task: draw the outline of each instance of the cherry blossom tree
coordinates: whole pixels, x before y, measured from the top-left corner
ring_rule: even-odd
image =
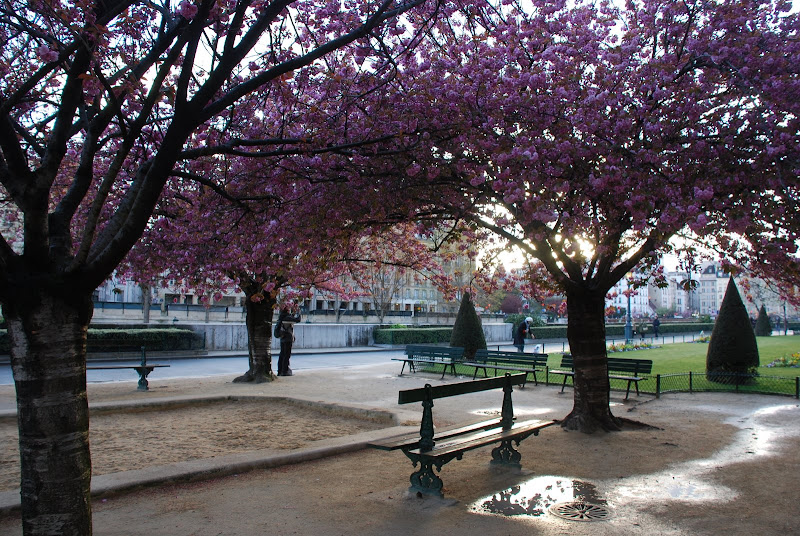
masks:
[[[413,35],[436,15],[438,4],[421,0],[321,3],[303,0],[226,2],[214,0],[181,1],[176,10],[171,2],[23,2],[8,0],[0,4],[0,123],[0,182],[3,192],[4,228],[0,248],[0,301],[9,330],[20,430],[22,521],[24,534],[91,534],[90,480],[91,476],[85,371],[86,333],[92,314],[91,292],[108,277],[137,241],[150,220],[165,185],[174,178],[202,181],[191,174],[188,163],[205,155],[284,150],[285,154],[307,151],[314,135],[287,123],[281,131],[252,129],[247,137],[226,136],[224,128],[242,100],[257,93],[264,104],[291,91],[287,83],[295,77],[311,86],[315,79],[328,76],[325,58],[343,47],[357,44],[358,61],[332,76],[379,75],[395,69],[391,56],[414,45]],[[311,94],[297,105],[312,106]],[[331,140],[318,140],[330,150]]]
[[[179,196],[164,204],[163,216],[152,223],[124,262],[125,272],[140,281],[175,280],[212,298],[222,290],[241,290],[245,295],[244,305],[249,347],[249,368],[245,374],[233,381],[259,383],[273,380],[271,352],[272,324],[275,306],[279,303],[296,302],[310,287],[339,289],[338,279],[344,270],[343,258],[351,249],[350,243],[359,236],[351,221],[338,221],[342,206],[323,201],[333,198],[348,199],[352,196],[333,185],[314,185],[309,182],[260,177],[248,166],[235,166],[238,170],[216,170],[227,179],[219,181],[215,189],[182,190]]]
[[[567,300],[568,337],[576,368],[573,411],[562,422],[567,429],[618,430],[624,423],[610,411],[603,300],[614,284],[631,272],[648,273],[670,247],[670,238],[680,235],[728,253],[731,259],[748,262],[750,268],[796,282],[797,270],[799,172],[800,92],[800,17],[787,2],[692,1],[678,3],[630,0],[622,10],[604,2],[577,5],[560,1],[537,4],[527,13],[510,8],[478,23],[439,25],[441,38],[406,64],[403,109],[419,118],[419,128],[435,133],[408,174],[422,181],[437,177],[437,203],[501,237],[526,254],[535,270],[529,281],[540,285],[542,268]]]

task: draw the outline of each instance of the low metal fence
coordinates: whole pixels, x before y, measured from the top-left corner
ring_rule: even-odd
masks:
[[[689,372],[685,373],[660,374],[655,377],[640,383],[640,390],[658,396],[664,393],[683,392],[728,392],[793,396],[800,399],[800,377],[773,376],[725,373],[714,373],[711,379],[707,373]]]
[[[725,392],[776,395],[789,396],[800,399],[800,377],[755,375],[750,374],[720,373],[712,374],[712,380],[707,373],[693,372],[680,373],[660,374],[639,380],[639,393],[648,394],[658,397],[662,394],[684,392]],[[610,379],[610,388],[615,391],[626,391],[628,384],[627,380]],[[546,371],[543,378],[546,385],[561,385],[564,379],[562,376],[555,377]],[[474,369],[456,365],[456,373],[463,375],[473,375]],[[565,385],[572,387],[572,379],[568,377]],[[436,367],[429,367],[426,371],[435,372]]]

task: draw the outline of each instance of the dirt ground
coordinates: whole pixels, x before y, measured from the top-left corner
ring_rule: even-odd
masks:
[[[400,453],[368,449],[308,462],[191,483],[164,485],[94,500],[94,534],[115,536],[152,535],[390,535],[428,534],[468,536],[549,534],[636,535],[799,534],[795,517],[800,492],[796,484],[800,457],[800,404],[791,398],[725,394],[677,394],[655,399],[644,396],[625,402],[614,396],[613,412],[653,426],[615,433],[587,435],[551,427],[521,443],[522,471],[489,467],[489,448],[469,452],[441,468],[445,499],[419,498],[406,492],[413,465]],[[418,425],[419,409],[396,405],[397,390],[443,382],[434,376],[415,375],[397,376],[396,363],[347,369],[311,371],[264,386],[232,385],[230,377],[153,383],[151,393],[135,393],[134,384],[90,385],[90,404],[141,397],[166,398],[179,395],[228,393],[295,397],[304,400],[396,411],[400,423]],[[519,418],[562,418],[571,408],[571,393],[560,394],[557,387],[541,385],[514,391],[514,409]],[[465,422],[498,410],[503,393],[482,393],[437,401],[433,412],[438,425]],[[548,506],[578,500],[601,506],[609,516],[603,521],[584,522],[561,519],[548,510]],[[198,432],[186,433],[182,417],[164,429],[164,437],[147,437],[165,450],[173,450],[167,436],[179,443],[201,445]],[[0,517],[0,534],[21,534],[18,516]],[[311,414],[317,430],[332,417],[326,413]],[[13,393],[0,388],[0,405],[13,401]],[[136,448],[142,438],[129,436],[130,448]],[[207,415],[199,420],[210,421],[216,417]],[[114,448],[125,449],[125,440]]]
[[[387,426],[382,423],[323,412],[312,407],[268,399],[256,400],[249,399],[236,401],[221,401],[164,408],[109,411],[91,415],[90,429],[93,475],[101,475],[153,466],[256,450],[268,445],[271,450],[292,450],[307,446],[314,441],[354,434]],[[9,420],[0,423],[0,491],[19,488],[19,456],[17,447],[18,433],[16,422]]]

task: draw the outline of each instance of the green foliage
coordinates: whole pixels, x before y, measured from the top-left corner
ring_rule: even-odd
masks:
[[[546,322],[542,320],[541,315],[535,314],[510,314],[506,316],[504,322],[512,324],[512,333],[518,326],[518,325],[528,317],[532,317],[531,327],[546,326]]]
[[[135,328],[105,328],[101,329],[89,328],[87,335],[87,349],[89,353],[106,352],[139,352],[143,346],[147,351],[161,351],[194,350],[204,348],[203,336],[188,329],[170,328]],[[10,341],[6,330],[0,330],[0,354],[10,354]]]
[[[759,365],[759,357],[757,343],[748,314],[734,281],[730,277],[708,348],[706,360],[706,371],[708,379],[720,383],[727,383],[746,384],[753,380],[743,375],[753,374]]]
[[[755,336],[772,336],[772,328],[770,320],[764,305],[762,305],[759,311],[755,327]]]
[[[373,331],[374,340],[376,344],[398,345],[419,344],[448,344],[452,334],[452,327],[423,328],[406,328],[405,326],[401,329],[378,328]]]
[[[469,293],[465,291],[453,327],[450,342],[450,346],[455,347],[464,347],[464,352],[463,357],[467,360],[473,359],[478,349],[486,349],[486,341],[481,322],[476,312]]]

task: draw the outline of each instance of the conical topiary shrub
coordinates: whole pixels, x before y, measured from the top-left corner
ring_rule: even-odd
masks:
[[[747,311],[732,277],[731,277],[713,330],[707,353],[706,371],[708,380],[720,383],[737,384],[753,383],[753,377],[759,364],[759,357],[756,339]]]
[[[755,336],[771,336],[772,332],[772,328],[769,317],[767,313],[764,305],[762,305],[759,312],[755,327]]]
[[[469,293],[465,292],[461,302],[453,328],[450,344],[451,347],[464,347],[464,359],[470,359],[474,358],[477,349],[486,349],[486,342],[485,337],[480,319],[477,314]]]

